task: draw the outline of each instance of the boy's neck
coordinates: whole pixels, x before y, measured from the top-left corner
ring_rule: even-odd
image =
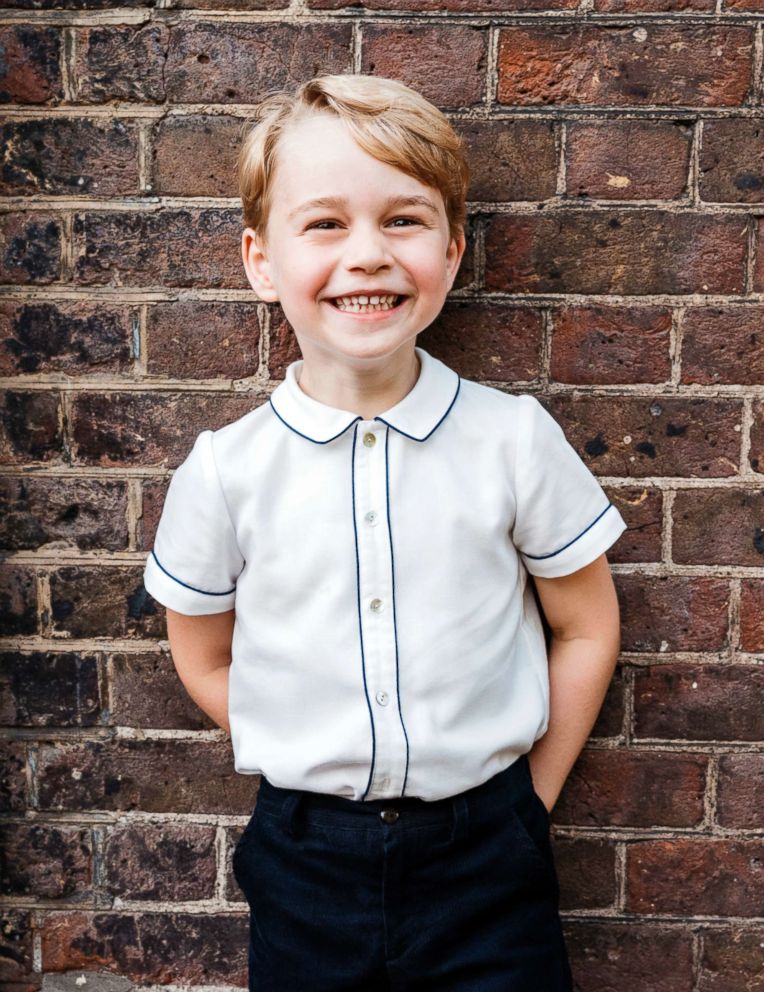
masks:
[[[360,415],[365,420],[370,420],[393,407],[412,390],[420,375],[420,360],[414,351],[393,356],[382,366],[363,371],[303,357],[298,380],[299,388],[312,398],[326,405]]]

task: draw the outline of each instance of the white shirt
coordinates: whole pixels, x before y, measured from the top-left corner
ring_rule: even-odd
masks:
[[[550,414],[531,395],[512,395],[463,378],[418,346],[421,369],[415,386],[398,404],[371,420],[319,402],[302,391],[298,383],[302,361],[293,362],[268,401],[222,429],[203,431],[171,480],[153,548],[145,567],[145,588],[160,603],[189,616],[236,610],[229,684],[229,714],[236,771],[264,775],[274,785],[367,800],[410,795],[433,801],[476,786],[511,764],[547,731],[549,712],[548,662],[542,625],[527,575],[562,576],[584,567],[611,546],[627,525]]]

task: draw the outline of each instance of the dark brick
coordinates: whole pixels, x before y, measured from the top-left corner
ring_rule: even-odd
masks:
[[[764,201],[764,127],[759,119],[730,119],[726,120],[709,120],[704,122],[702,146],[699,162],[699,186],[701,199],[711,202],[735,202],[758,203]]]
[[[761,812],[764,802],[764,753],[753,753],[725,754],[719,755],[716,820],[723,828],[761,830]]]
[[[88,895],[92,884],[92,847],[90,830],[85,828],[36,824],[16,823],[0,825],[0,890],[7,896],[31,896],[48,899],[74,899]]]
[[[142,467],[161,465],[170,468],[177,467],[187,456],[198,433],[205,429],[216,429],[236,420],[267,400],[267,396],[256,393],[136,393],[94,393],[79,392],[75,398],[71,425],[74,459],[80,464],[111,466],[138,464]]]
[[[246,913],[215,915],[209,912],[192,914],[149,913],[145,915],[72,912],[48,913],[42,922],[42,966],[45,972],[57,972],[92,968],[114,972],[140,983],[247,986],[248,917]]]
[[[728,841],[705,837],[628,842],[626,852],[626,890],[625,907],[629,912],[724,916],[759,916],[761,912],[761,878],[764,861],[764,840]]]
[[[634,652],[718,651],[728,647],[728,612],[729,584],[727,580],[710,577],[651,575],[614,575],[621,611],[621,650]]]
[[[4,5],[9,8],[33,10],[53,10],[61,8],[72,10],[96,10],[104,8],[117,8],[134,7],[134,0],[4,0]],[[155,0],[143,0],[142,6],[151,7],[155,6]]]
[[[60,118],[47,120],[42,119],[8,122],[0,128],[0,139],[7,150],[3,163],[1,185],[3,195],[27,195],[31,194],[120,196],[138,194],[138,156],[136,125],[117,120]]]
[[[132,322],[137,319],[137,313],[123,307],[108,305],[105,301],[91,302],[30,302],[6,300],[0,303],[0,332],[3,338],[3,347],[0,351],[0,374],[9,375],[40,372],[65,372],[70,373],[102,371],[122,372],[130,369],[132,364],[131,351]]]
[[[108,25],[93,27],[74,28],[76,60],[75,64],[76,100],[87,103],[98,103],[117,100],[157,103],[166,99],[164,75],[170,34],[169,26],[153,22],[145,25]]]
[[[416,24],[391,26],[368,24],[364,29],[361,72],[394,78],[415,89],[441,109],[476,106],[483,103],[488,47],[486,29],[464,25]],[[412,60],[412,50],[417,52],[416,58]]]
[[[195,825],[162,823],[132,823],[109,830],[104,847],[105,883],[108,894],[126,899],[189,900],[213,898],[216,878],[215,828]]]
[[[542,325],[542,313],[529,307],[500,304],[486,304],[453,300],[447,302],[440,314],[426,330],[427,338],[424,347],[466,378],[502,382],[536,379],[540,374],[540,360]],[[478,334],[466,328],[479,328]]]
[[[256,303],[191,301],[155,305],[148,309],[147,371],[152,375],[164,375],[178,378],[201,379],[223,377],[236,379],[254,375],[258,371],[260,329]]]
[[[703,801],[708,757],[700,754],[625,750],[597,750],[585,748],[578,757],[553,810],[554,823],[588,826],[669,827],[694,827],[701,823],[704,814]]]
[[[38,104],[59,102],[63,97],[63,89],[60,71],[60,32],[56,28],[18,24],[0,28],[0,103]]]
[[[485,284],[489,291],[520,293],[568,293],[637,295],[661,293],[738,293],[743,291],[746,247],[746,228],[737,217],[691,213],[676,213],[647,207],[643,210],[590,209],[569,209],[533,214],[499,214],[488,219],[485,240],[486,263]]]
[[[239,209],[160,209],[155,211],[125,212],[96,212],[75,215],[73,230],[75,280],[82,285],[136,286],[150,285],[214,288],[242,288],[248,285],[241,263],[241,219]]]
[[[153,546],[156,531],[163,508],[169,483],[168,479],[153,480],[145,477],[142,481],[142,513],[138,523],[138,535],[136,549],[148,552]]]
[[[37,391],[23,392],[6,389],[0,399],[0,463],[15,464],[41,461],[46,462],[61,459],[63,444],[63,434],[60,419],[60,397],[56,391]]]
[[[272,91],[300,83],[319,73],[341,73],[351,71],[352,26],[348,24],[300,24],[216,22],[207,23],[181,21],[171,29],[164,76],[167,98],[173,103],[256,103]]]
[[[236,880],[233,872],[232,859],[234,849],[241,835],[243,828],[237,827],[225,828],[224,882],[223,897],[228,902],[245,902],[245,897]]]
[[[41,652],[24,653],[0,652],[0,723],[13,726],[56,726],[69,727],[97,725],[100,721],[102,703],[99,685],[97,660],[95,656],[78,653],[57,654]]]
[[[502,28],[499,39],[497,101],[502,104],[531,105],[535,104],[624,106],[631,105],[673,105],[707,107],[739,106],[745,101],[752,78],[753,35],[750,27],[706,25],[648,24],[644,41],[637,37],[635,26],[617,27],[606,25],[556,25],[549,23],[539,27],[521,26]]]
[[[495,12],[501,15],[508,11],[575,10],[577,0],[363,0],[363,8],[370,10],[386,10],[397,13],[405,11],[442,13],[447,12],[474,14],[481,12]],[[354,12],[359,6],[358,0],[307,0],[308,9],[335,10],[348,9]]]
[[[685,195],[693,130],[682,121],[634,121],[572,122],[567,127],[566,158],[566,182],[569,196],[624,200],[643,199],[675,199]]]
[[[0,810],[10,812],[19,812],[25,809],[27,802],[27,783],[26,772],[27,756],[26,745],[24,741],[2,740],[0,744]],[[3,959],[0,953],[0,976]]]
[[[128,545],[126,482],[119,480],[100,480],[76,478],[54,478],[28,475],[16,478],[8,476],[0,478],[0,498],[6,509],[0,521],[0,548],[13,551],[38,549],[55,541],[56,548],[71,547],[86,550],[99,549],[126,550]]]
[[[566,923],[565,930],[577,992],[685,992],[694,992],[693,975],[693,936],[691,928],[682,929],[630,919],[622,922],[574,920]]]
[[[609,13],[639,13],[686,12],[690,13],[695,11],[713,13],[715,9],[715,0],[594,0],[593,9],[598,12]]]
[[[42,978],[39,974],[35,977],[33,973],[33,941],[34,931],[31,913],[12,909],[3,909],[3,924],[0,928],[0,984],[10,992],[28,992],[39,984]]]
[[[615,848],[612,841],[587,838],[555,838],[554,843],[554,855],[560,886],[560,906],[561,910],[608,909],[614,905],[616,896]]]
[[[32,635],[38,633],[37,608],[37,594],[34,570],[27,566],[18,566],[7,562],[0,565],[0,626],[3,636],[24,635]]]
[[[469,198],[473,201],[521,201],[544,200],[556,194],[557,153],[554,129],[551,122],[533,121],[455,121],[456,128],[465,141],[470,172]]]
[[[753,281],[753,290],[756,292],[764,292],[764,225],[761,218],[757,218],[756,237],[756,246],[755,265]]]
[[[284,378],[287,366],[292,362],[302,358],[297,340],[279,304],[273,304],[268,307],[270,320],[269,335],[269,352],[268,367],[270,380],[280,381]]]
[[[475,264],[476,241],[478,226],[482,223],[479,218],[474,218],[468,214],[465,220],[464,228],[466,244],[465,250],[453,286],[454,291],[475,286],[477,278]]]
[[[226,0],[225,11],[277,10],[286,9],[289,5],[289,0]],[[173,6],[177,9],[220,10],[220,0],[174,0]]]
[[[702,490],[698,488],[676,492],[673,510],[674,526],[673,530],[672,555],[675,562],[685,564],[727,564],[757,567],[764,565],[764,488],[748,489],[735,488]]]
[[[644,382],[658,383],[669,381],[671,372],[670,345],[671,311],[664,307],[581,306],[571,305],[553,311],[553,334],[550,373],[559,382],[582,384],[631,383]]]
[[[764,380],[764,307],[704,307],[690,308],[685,314],[682,325],[682,383],[717,384],[715,383],[757,385]]]
[[[217,726],[194,702],[186,691],[168,654],[145,653],[140,655],[126,654],[116,654],[111,659],[111,717],[114,725],[134,727],[191,730],[213,729]]]
[[[59,280],[61,263],[61,231],[59,217],[40,211],[8,212],[0,217],[0,282],[12,284],[47,284]]]
[[[758,400],[754,399],[752,403],[752,411],[753,421],[750,436],[749,464],[754,472],[764,475],[764,400]]]
[[[618,737],[622,734],[625,712],[624,692],[625,688],[623,667],[619,665],[616,669],[607,690],[605,698],[589,737],[598,738],[607,738]]]
[[[724,477],[737,474],[740,449],[741,402],[735,399],[617,396],[555,394],[547,398],[539,397],[564,430],[567,438],[595,475],[632,476]]]
[[[764,652],[764,581],[751,578],[742,578],[741,583],[740,633],[740,642],[742,650],[754,652]]]
[[[636,738],[659,738],[674,740],[760,741],[764,735],[764,715],[760,703],[764,687],[764,669],[760,666],[728,665],[681,665],[667,664],[638,669],[635,674],[634,701],[634,732]]]
[[[166,812],[176,813],[207,812],[234,814],[251,813],[258,782],[253,776],[239,775],[235,771],[229,742],[157,740],[126,740],[103,743],[41,745],[37,759],[40,810],[88,810]]]
[[[51,623],[53,633],[78,638],[106,637],[110,638],[161,637],[165,629],[163,613],[145,590],[142,580],[143,567],[121,568],[82,565],[60,567],[50,573]]]
[[[661,490],[644,487],[634,488],[629,487],[621,488],[605,487],[605,493],[616,506],[627,524],[627,530],[607,552],[609,562],[617,563],[646,562],[657,562],[661,560],[662,503],[663,497]]]
[[[699,977],[697,987],[698,992],[753,992],[764,987],[764,959],[762,955],[762,939],[759,925],[750,930],[736,929],[699,928],[702,944]]]
[[[156,125],[153,137],[153,167],[152,192],[157,195],[200,196],[230,197],[238,195],[236,158],[242,139],[242,129],[246,122],[241,118],[190,114],[186,116],[172,116],[161,119]]]

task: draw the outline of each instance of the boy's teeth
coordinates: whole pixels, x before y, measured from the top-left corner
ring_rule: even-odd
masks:
[[[338,297],[335,302],[338,308],[350,310],[353,312],[359,312],[366,309],[390,309],[394,307],[398,298],[397,295],[390,294],[386,295],[373,295],[371,296],[362,294],[357,296],[343,297]]]

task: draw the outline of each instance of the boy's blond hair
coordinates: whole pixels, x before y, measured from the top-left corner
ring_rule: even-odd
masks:
[[[264,243],[279,139],[290,125],[308,116],[320,113],[333,113],[346,124],[358,145],[375,158],[394,167],[442,193],[451,238],[456,238],[464,228],[469,170],[462,142],[443,113],[420,94],[396,80],[359,74],[321,75],[301,84],[294,93],[279,90],[257,104],[253,113],[254,125],[249,119],[242,127],[243,139],[237,161],[239,188],[244,214],[244,226],[252,228]]]

